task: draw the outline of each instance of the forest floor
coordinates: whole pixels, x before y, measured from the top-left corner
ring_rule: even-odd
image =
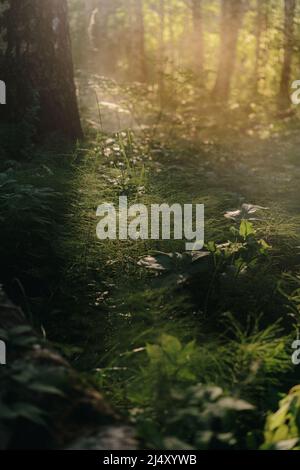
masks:
[[[276,125],[249,123],[232,109],[230,116],[187,118],[178,113],[172,122],[160,119],[148,126],[137,126],[139,130],[123,130],[122,120],[105,115],[104,109],[111,98],[111,94],[98,101],[86,140],[71,151],[43,150],[26,168],[9,170],[20,183],[20,195],[24,193],[24,183],[55,190],[50,211],[55,222],[47,225],[47,243],[21,249],[19,260],[23,265],[18,284],[23,306],[35,323],[75,366],[105,393],[118,410],[136,424],[140,436],[149,447],[162,448],[182,447],[208,448],[214,444],[255,448],[261,446],[267,413],[276,410],[280,397],[299,382],[299,369],[291,363],[292,343],[297,336],[299,308],[300,215],[299,210],[299,187],[300,177],[299,148],[300,140],[296,119]],[[194,262],[189,255],[183,260],[178,253],[184,253],[184,241],[140,241],[98,240],[96,236],[96,208],[104,202],[118,203],[119,195],[127,195],[130,203],[194,203],[205,204],[205,248],[209,261]],[[204,431],[210,428],[203,417],[191,411],[190,395],[201,386],[221,387],[204,391],[244,399],[232,411],[250,413],[240,426],[234,421],[222,438],[199,432],[199,425]],[[241,218],[229,219],[223,216],[228,212],[241,209],[243,203],[264,207],[253,214],[244,212],[245,225],[241,226]],[[7,278],[20,269],[11,265]],[[121,104],[114,102],[113,115]],[[132,124],[140,120],[130,117]]]
[[[72,304],[60,310],[70,312],[68,319],[57,312],[53,338],[57,339],[77,367],[88,373],[119,410],[138,424],[142,438],[152,446],[173,446],[163,440],[169,435],[182,439],[167,421],[177,389],[199,383],[220,386],[226,392],[245,399],[256,407],[255,418],[244,432],[242,447],[249,438],[255,448],[261,442],[266,412],[276,409],[281,393],[285,393],[299,381],[298,369],[291,362],[291,345],[296,336],[298,303],[300,238],[299,191],[300,167],[298,158],[300,138],[296,129],[278,133],[259,128],[258,135],[236,133],[235,129],[204,129],[206,136],[197,140],[195,129],[177,127],[160,124],[155,128],[136,133],[121,131],[112,134],[94,133],[86,150],[79,152],[80,157],[71,186],[71,203],[65,214],[67,235],[61,239],[61,247],[67,258],[63,279],[63,298]],[[95,235],[97,222],[96,207],[103,202],[117,203],[120,195],[127,195],[130,203],[205,203],[205,247],[215,256],[216,268],[211,272],[193,270],[177,261],[170,267],[168,258],[155,257],[155,252],[176,253],[184,251],[183,243],[176,241],[98,241]],[[239,233],[239,222],[224,218],[225,212],[239,209],[245,203],[266,207],[253,216],[250,240],[245,240]],[[138,261],[149,255],[154,255],[146,270],[141,267]],[[152,269],[154,260],[167,270],[161,276]],[[245,241],[245,255],[240,256],[237,244]],[[189,430],[190,435],[184,445],[194,444],[193,430]],[[217,246],[230,242],[219,254]]]

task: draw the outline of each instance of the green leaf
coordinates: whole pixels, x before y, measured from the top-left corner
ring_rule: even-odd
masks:
[[[242,238],[246,240],[250,235],[254,235],[255,234],[255,230],[252,223],[244,219],[241,222],[240,226],[239,233]]]
[[[30,326],[24,325],[19,325],[21,326],[17,326],[11,329],[10,332],[14,335],[20,335],[28,333],[32,333],[32,328]]]
[[[181,343],[176,337],[164,334],[163,334],[161,338],[161,343],[163,348],[168,354],[173,355],[177,354],[178,353],[182,350],[182,345]]]
[[[50,385],[38,383],[32,383],[34,384],[30,384],[29,389],[40,393],[56,395],[64,397],[64,393],[60,390],[57,388]]]
[[[149,358],[152,362],[157,362],[161,360],[162,356],[162,350],[160,346],[156,345],[147,344],[146,347],[147,354]]]
[[[15,419],[16,417],[16,413],[13,409],[2,403],[0,403],[0,420],[6,420]]]
[[[6,331],[2,329],[0,329],[0,339],[1,339],[5,341],[9,340],[8,339],[8,335],[7,331]]]
[[[46,413],[44,411],[37,407],[27,403],[22,403],[20,402],[14,405],[14,410],[17,416],[20,417],[24,418],[34,423],[42,426],[46,426],[46,423],[42,416],[45,416]]]

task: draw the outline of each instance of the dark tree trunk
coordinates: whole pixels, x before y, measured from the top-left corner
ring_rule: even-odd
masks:
[[[295,16],[296,0],[285,0],[285,11],[284,34],[284,57],[281,75],[280,89],[279,96],[279,109],[288,108],[290,105],[290,89],[291,71],[293,54],[294,40],[294,22]]]
[[[222,0],[221,22],[220,47],[220,53],[217,77],[213,93],[215,99],[221,101],[227,101],[229,97],[232,77],[234,70],[236,55],[237,45],[239,33],[242,23],[245,6],[243,0]]]
[[[203,27],[202,4],[202,0],[192,0],[192,6],[193,28],[193,37],[194,51],[193,68],[196,75],[202,78],[203,74],[204,64],[204,42]]]
[[[37,114],[37,128],[40,135],[55,132],[61,133],[66,137],[73,140],[82,137],[82,131],[77,104],[68,20],[67,0],[6,0],[7,7],[1,16],[0,27],[4,37],[5,45],[3,49],[2,66],[7,83],[8,99],[8,114],[12,122],[22,119],[25,112],[34,107]]]

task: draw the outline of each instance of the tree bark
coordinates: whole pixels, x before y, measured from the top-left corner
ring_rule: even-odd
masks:
[[[202,0],[192,0],[192,7],[193,29],[194,58],[193,63],[193,69],[196,75],[201,78],[203,76],[204,64],[204,36],[203,27],[202,4]]]
[[[242,23],[245,6],[243,0],[222,0],[221,21],[221,25],[219,62],[216,81],[213,92],[214,99],[221,101],[227,101],[229,97],[232,77],[233,76],[236,57],[236,53],[239,33]]]
[[[37,128],[40,135],[55,132],[61,133],[66,137],[73,140],[82,137],[82,131],[77,103],[68,19],[67,0],[6,0],[7,7],[1,15],[0,31],[5,43],[2,56],[2,68],[7,82],[8,104],[8,113],[12,122],[20,120],[28,108],[37,113]]]
[[[95,8],[91,13],[89,31],[90,43],[92,47],[91,64],[91,68],[94,72],[110,76],[115,76],[118,71],[118,60],[122,55],[123,50],[126,49],[128,41],[124,32],[124,23],[121,27],[122,33],[122,41],[120,41],[120,26],[118,23],[118,11],[123,5],[124,0],[95,0]],[[130,2],[126,4],[130,6]]]
[[[296,4],[296,0],[285,0],[284,8],[285,12],[284,31],[284,56],[282,69],[281,76],[279,96],[279,100],[278,104],[280,109],[287,108],[290,106],[290,89],[291,71],[293,54],[294,40],[294,24]]]
[[[253,77],[253,91],[256,95],[259,91],[259,83],[261,76],[261,67],[263,58],[262,57],[262,45],[263,33],[267,30],[268,14],[268,4],[267,0],[257,0],[256,8],[257,12],[256,16],[255,33],[256,38],[255,57]]]
[[[161,109],[165,108],[164,107],[165,101],[165,76],[164,78],[165,72],[165,39],[164,41],[165,33],[165,18],[166,14],[165,5],[165,0],[159,0],[158,10],[160,23],[159,24],[159,37],[158,66],[158,70],[159,78],[158,76],[159,97]]]
[[[147,82],[147,68],[145,50],[145,36],[144,13],[144,4],[143,0],[134,0],[135,10],[134,40],[136,47],[135,55],[136,57],[136,75],[138,80],[142,82]]]

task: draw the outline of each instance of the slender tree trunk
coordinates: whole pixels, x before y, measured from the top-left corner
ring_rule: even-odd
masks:
[[[261,72],[262,58],[262,43],[263,35],[267,28],[268,12],[268,7],[267,0],[257,0],[256,9],[257,11],[255,29],[256,44],[255,51],[255,57],[253,77],[253,91],[256,95],[259,91],[259,84]]]
[[[144,0],[134,0],[134,7],[135,12],[134,25],[134,37],[135,49],[134,53],[136,58],[136,75],[138,80],[142,82],[147,82],[147,67],[145,49],[145,36],[144,13]]]
[[[89,28],[89,35],[92,52],[91,57],[91,68],[94,72],[113,76],[116,71],[118,54],[120,50],[121,46],[117,38],[117,31],[114,30],[114,24],[111,24],[119,4],[118,0],[96,0],[95,7],[91,14]]]
[[[76,97],[68,20],[67,1],[63,0],[7,0],[7,8],[2,15],[2,32],[5,38],[5,48],[3,62],[3,68],[7,77],[8,103],[8,112],[12,121],[21,119],[25,109],[32,109],[36,103],[37,121],[37,128],[40,134],[59,132],[68,138],[73,139],[82,138],[82,133]]]
[[[203,27],[202,4],[202,0],[192,0],[192,7],[193,29],[193,40],[194,48],[193,69],[196,75],[201,77],[202,79],[204,67],[204,34]]]
[[[173,75],[175,71],[176,55],[176,47],[174,21],[174,6],[171,4],[168,9],[168,24],[169,44],[169,52],[170,60],[171,74]]]
[[[213,92],[213,96],[220,101],[227,101],[229,97],[232,77],[233,76],[236,57],[236,53],[239,33],[242,23],[245,8],[243,0],[222,0],[221,21],[220,47],[218,71],[217,72],[217,77]]]
[[[284,38],[284,56],[281,77],[279,96],[278,104],[280,109],[284,108],[288,108],[290,105],[290,89],[291,71],[293,54],[294,40],[294,24],[296,4],[296,0],[285,0],[285,5]]]
[[[134,81],[137,77],[136,69],[137,65],[137,56],[135,48],[136,48],[135,25],[134,17],[135,15],[135,0],[127,0],[126,9],[126,27],[124,33],[125,51],[126,61],[128,66],[127,75],[130,80]]]
[[[166,14],[165,7],[165,0],[159,0],[159,16],[160,20],[159,33],[159,37],[158,66],[158,70],[159,78],[158,76],[159,92],[159,96],[161,108],[165,107],[164,106],[165,98],[165,76],[164,78],[165,70],[165,39],[164,41],[165,33],[165,12]]]

